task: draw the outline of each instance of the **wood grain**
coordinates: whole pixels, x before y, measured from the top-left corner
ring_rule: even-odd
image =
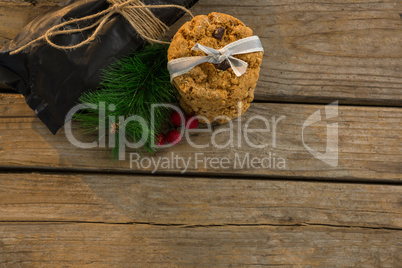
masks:
[[[0,116],[3,117],[35,117],[33,110],[32,111],[28,105],[27,105],[23,96],[19,94],[13,94],[9,93],[11,94],[0,94]]]
[[[157,225],[180,225],[185,227],[220,225],[327,225],[342,227],[383,228],[402,229],[401,186],[358,184],[342,184],[311,182],[253,180],[228,178],[224,179],[192,177],[170,177],[88,174],[60,174],[2,173],[0,177],[0,222],[93,222],[116,223],[145,223]]]
[[[194,14],[207,14],[213,11],[228,13],[238,18],[254,29],[255,34],[260,36],[266,51],[264,57],[259,84],[256,90],[256,99],[266,101],[317,103],[327,103],[337,100],[345,104],[365,104],[387,106],[402,106],[402,49],[402,21],[400,17],[402,13],[402,3],[398,1],[341,0],[336,2],[321,1],[315,2],[304,0],[281,1],[267,0],[232,1],[201,0],[193,9]],[[55,0],[39,1],[35,7],[21,0],[0,0],[0,42],[12,39],[28,21],[56,4]],[[182,18],[169,33],[170,37],[189,18]]]
[[[270,131],[249,134],[250,143],[269,145],[262,149],[255,149],[236,134],[234,147],[194,149],[186,142],[144,157],[170,157],[172,153],[191,162],[184,176],[182,165],[159,169],[155,175],[139,174],[151,173],[155,166],[131,168],[129,159],[113,163],[105,149],[78,149],[68,142],[63,131],[54,137],[36,117],[20,95],[0,93],[0,267],[63,267],[67,266],[102,267],[119,266],[123,267],[268,266],[301,267],[399,267],[402,262],[402,238],[401,187],[402,171],[402,110],[398,108],[340,106],[338,117],[326,120],[325,105],[289,104],[275,104],[271,102],[291,102],[325,104],[338,100],[343,104],[402,106],[402,18],[402,3],[398,1],[339,0],[335,2],[298,0],[273,1],[269,0],[229,1],[200,0],[193,10],[194,14],[207,14],[214,11],[227,13],[237,17],[251,27],[262,40],[266,52],[256,93],[256,100],[271,103],[255,103],[235,128],[244,130],[245,123],[254,115],[269,119]],[[33,18],[57,4],[59,0],[38,0],[35,6],[24,0],[0,0],[0,48],[11,39]],[[322,121],[308,127],[304,133],[305,143],[314,150],[323,153],[326,147],[327,124],[339,124],[339,164],[334,168],[313,157],[303,146],[302,129],[304,121],[317,110],[321,110]],[[233,166],[237,157],[266,158],[270,154],[285,159],[286,168],[262,168]],[[205,166],[194,163],[195,153],[201,153],[203,158],[229,158],[229,168],[214,168],[211,162]],[[211,133],[191,134],[192,141],[199,144],[211,143]],[[217,144],[223,144],[229,139],[229,132],[224,132],[216,136]],[[272,116],[285,116],[273,131]],[[249,128],[263,128],[263,121],[253,120]],[[169,32],[170,37],[187,18],[183,18]],[[24,169],[40,169],[42,173],[20,173]],[[88,142],[95,137],[85,136],[79,139]],[[229,127],[214,125],[214,131]],[[375,183],[347,183],[349,181],[362,181]]]
[[[402,105],[402,48],[402,21],[399,15],[402,11],[402,3],[398,1],[338,1],[334,2],[324,1],[289,0],[285,1],[237,1],[235,5],[229,0],[217,2],[213,0],[202,1],[194,7],[196,14],[204,14],[214,11],[227,13],[239,18],[254,30],[255,35],[261,36],[265,51],[263,64],[255,99],[262,100],[296,102],[312,102],[325,103],[336,100],[351,104]]]
[[[317,178],[333,180],[373,180],[400,181],[402,174],[402,152],[400,146],[402,142],[402,110],[397,108],[351,107],[339,107],[339,117],[325,120],[324,105],[309,105],[258,103],[253,104],[249,111],[239,120],[234,122],[233,147],[229,144],[223,148],[216,148],[213,144],[212,133],[192,133],[189,140],[198,145],[210,144],[208,148],[195,149],[186,141],[173,147],[161,150],[155,155],[145,155],[148,160],[134,162],[130,168],[130,153],[136,152],[127,150],[126,160],[113,163],[110,159],[110,154],[103,148],[83,149],[74,147],[67,139],[63,130],[54,137],[39,120],[31,116],[28,109],[21,113],[28,117],[19,117],[21,103],[13,98],[14,103],[6,104],[8,95],[4,95],[0,108],[7,111],[7,117],[0,117],[0,167],[61,168],[71,168],[77,170],[116,170],[128,172],[152,172],[157,165],[148,161],[162,160],[176,156],[190,162],[187,170],[181,162],[169,160],[171,165],[156,169],[160,173],[169,172],[175,174],[182,172],[201,174],[209,174],[261,176],[281,176],[297,178]],[[325,152],[327,124],[338,124],[339,140],[339,166],[333,167],[317,159],[305,149],[304,144],[321,153]],[[218,145],[225,145],[230,139],[229,124],[214,127],[212,131],[223,131],[214,138]],[[269,131],[248,133],[249,144],[245,138],[244,127],[249,122],[249,129],[257,129],[266,128],[263,121],[257,119],[249,121],[254,115],[269,119]],[[305,120],[319,109],[324,120],[305,128],[303,145],[302,131]],[[79,140],[85,142],[93,141],[95,137],[79,135],[78,131],[72,131]],[[229,164],[217,165],[210,162],[213,157],[221,159],[228,158]],[[250,161],[255,157],[258,159],[271,158],[271,166],[268,159],[264,160],[264,165],[257,164],[253,166]],[[253,144],[266,146],[266,148],[256,149]],[[278,122],[274,131],[272,116]],[[238,135],[238,128],[243,131]],[[196,156],[201,162],[197,163]],[[282,116],[283,120],[277,120]],[[133,155],[134,160],[138,157]]]
[[[39,15],[47,11],[51,8],[57,5],[61,1],[55,0],[48,0],[44,1],[38,0],[36,5],[34,5],[28,1],[18,0],[0,0],[0,48],[15,37],[22,28],[32,20]]]
[[[46,267],[63,266],[108,267],[112,266],[127,267],[139,266],[166,267],[225,266],[233,265],[239,267],[256,265],[293,267],[298,266],[331,267],[397,267],[401,260],[401,232],[385,230],[372,230],[357,228],[340,228],[311,226],[295,227],[261,226],[218,226],[187,228],[172,226],[96,224],[86,223],[66,223],[62,224],[50,223],[9,223],[0,225],[0,266],[37,266]]]

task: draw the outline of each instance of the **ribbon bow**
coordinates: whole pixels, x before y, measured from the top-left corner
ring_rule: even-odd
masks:
[[[218,64],[226,60],[228,60],[232,69],[237,76],[241,76],[247,71],[248,63],[232,56],[236,55],[262,51],[264,52],[261,42],[258,36],[253,36],[247,38],[241,39],[230,44],[218,50],[197,43],[192,49],[193,50],[205,52],[208,56],[200,56],[179,58],[168,62],[168,68],[171,78],[171,82],[176,77],[186,73],[196,66],[206,62]]]

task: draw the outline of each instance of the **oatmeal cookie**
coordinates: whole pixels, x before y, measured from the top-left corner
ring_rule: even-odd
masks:
[[[201,115],[207,118],[211,122],[215,121],[222,123],[228,121],[221,118],[216,120],[217,116],[224,116],[230,119],[235,118],[246,111],[254,97],[254,90],[258,80],[263,54],[261,51],[252,53],[233,56],[248,63],[247,72],[238,78],[227,61],[219,64],[204,63],[195,67],[187,73],[173,79],[173,83],[177,89],[180,95],[179,100],[182,107],[187,113],[192,114]],[[207,16],[203,15],[197,16],[182,26],[175,35],[168,50],[168,61],[184,57],[199,56],[205,56],[204,52],[191,50],[196,43],[210,47],[215,49],[219,49],[233,42],[253,35],[252,30],[244,25],[241,21],[229,15],[213,12]],[[239,105],[242,109],[238,109]]]

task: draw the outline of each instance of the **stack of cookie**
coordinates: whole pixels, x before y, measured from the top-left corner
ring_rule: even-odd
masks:
[[[201,122],[206,122],[210,123],[214,122],[223,123],[237,117],[245,112],[248,108],[254,97],[254,90],[258,80],[263,54],[262,52],[255,52],[246,54],[233,56],[248,63],[248,67],[246,73],[239,77],[234,73],[227,60],[219,64],[205,63],[198,65],[188,72],[173,79],[173,83],[180,94],[179,99],[180,104],[187,114],[194,114],[198,116]],[[204,52],[191,50],[197,42],[198,43],[215,49],[219,49],[233,42],[253,35],[252,30],[244,25],[240,20],[228,15],[214,12],[207,16],[203,15],[197,16],[192,20],[184,24],[179,30],[174,37],[168,51],[168,60],[170,61],[178,58],[196,56],[206,56]]]

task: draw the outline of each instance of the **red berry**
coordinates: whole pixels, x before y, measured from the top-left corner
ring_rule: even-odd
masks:
[[[194,116],[186,116],[185,125],[187,129],[194,129],[198,127],[199,123],[198,119]]]
[[[171,121],[173,124],[173,125],[178,126],[183,124],[182,119],[180,113],[176,111],[174,111],[171,115],[170,117]]]
[[[166,142],[166,138],[164,134],[161,133],[159,134],[155,137],[155,144],[158,148],[159,147],[165,144]]]
[[[182,138],[182,137],[179,131],[175,130],[171,130],[167,135],[167,141],[171,144],[176,144],[180,142]]]

